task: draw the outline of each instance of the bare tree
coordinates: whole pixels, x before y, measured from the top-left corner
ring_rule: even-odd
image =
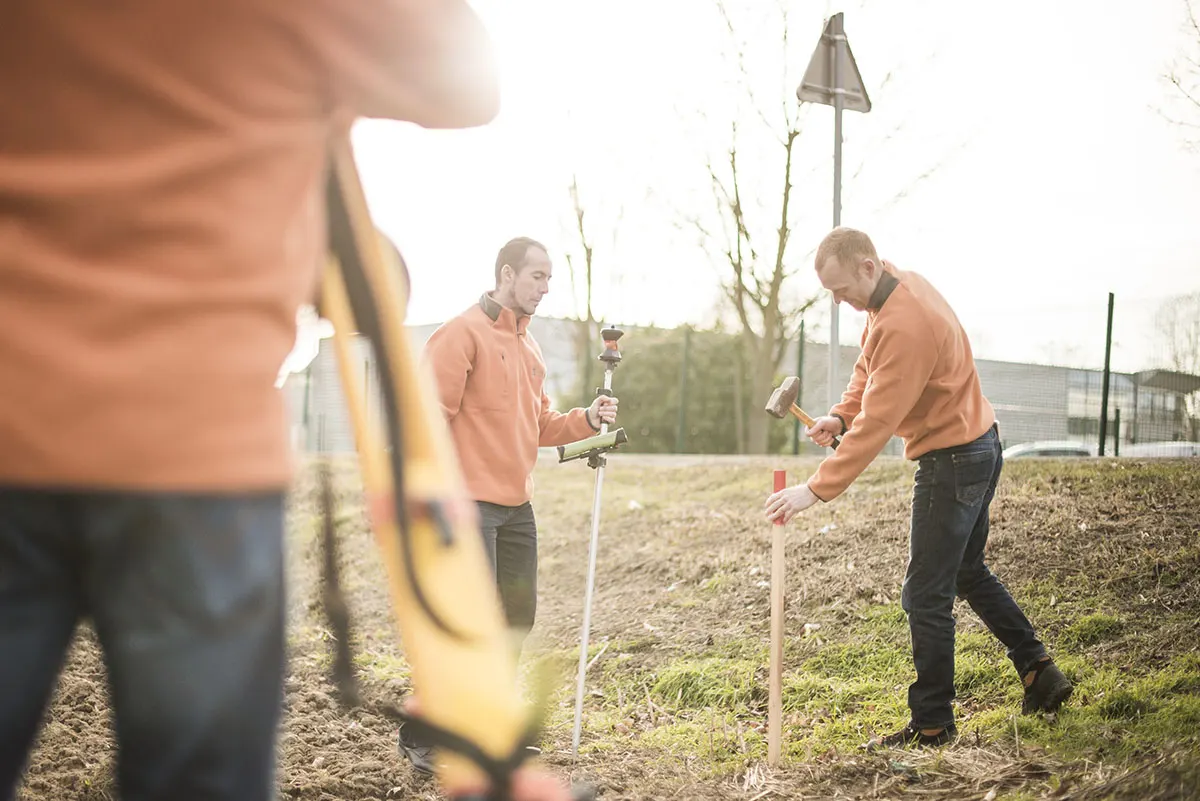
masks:
[[[1174,370],[1193,375],[1200,375],[1200,291],[1168,298],[1159,308],[1155,320],[1161,342],[1166,347],[1170,366]],[[1184,394],[1186,412],[1191,424],[1192,438],[1200,437],[1200,400],[1196,393]]]
[[[1184,130],[1188,145],[1200,149],[1200,2],[1196,0],[1181,0],[1186,18],[1184,26],[1187,39],[1186,49],[1178,57],[1172,69],[1166,77],[1174,89],[1174,96],[1181,111],[1179,116],[1168,114],[1168,118]]]
[[[578,237],[578,251],[568,251],[566,255],[576,311],[574,331],[574,347],[576,359],[576,374],[579,384],[577,388],[582,403],[591,403],[593,390],[588,383],[595,367],[599,346],[599,322],[596,316],[595,303],[596,272],[595,267],[595,226],[589,225],[587,212],[580,194],[578,175],[572,175],[568,192],[571,203],[571,219],[572,235]],[[619,210],[611,227],[610,246],[615,243],[621,213]]]
[[[723,295],[741,328],[751,398],[767,397],[799,322],[821,296],[803,293],[795,276],[811,252],[800,254],[790,247],[793,233],[805,222],[792,194],[798,180],[803,180],[799,157],[809,105],[796,102],[797,72],[807,65],[808,53],[793,50],[789,37],[788,3],[781,0],[772,11],[759,1],[740,4],[742,14],[771,14],[770,20],[757,19],[763,30],[749,33],[753,26],[743,18],[736,21],[726,0],[716,0],[715,7],[731,45],[728,59],[739,99],[729,127],[728,145],[719,156],[709,156],[704,162],[716,212],[687,214],[686,223],[699,233],[701,247],[721,266]],[[761,454],[768,449],[769,418],[751,411],[745,424],[747,451]],[[887,203],[895,202],[938,169],[951,154],[948,150],[939,163],[928,167]],[[762,41],[779,42],[778,58],[763,58]],[[894,79],[891,71],[869,92],[874,95]],[[865,152],[857,168],[850,171],[849,185],[859,176],[867,159]],[[873,150],[888,142],[900,130],[899,125],[874,144]],[[822,138],[830,132],[819,125]]]
[[[737,27],[725,3],[717,0],[717,9],[733,46],[732,58],[739,86],[749,107],[750,131],[739,125],[740,112],[730,124],[729,145],[723,154],[706,158],[707,177],[715,204],[714,212],[687,215],[687,223],[699,233],[701,247],[724,266],[721,292],[740,325],[743,355],[734,366],[734,385],[743,387],[742,370],[748,372],[749,397],[766,399],[798,321],[819,297],[795,297],[785,283],[798,267],[788,252],[797,214],[792,197],[796,167],[796,146],[802,130],[802,111],[785,95],[773,109],[757,103],[758,88],[747,65],[745,42],[739,41]],[[741,450],[754,453],[767,452],[769,420],[765,414],[747,414],[739,408],[735,425]],[[783,63],[787,62],[787,10],[781,3]],[[766,168],[745,170],[742,156],[749,152],[766,164]],[[770,180],[770,189],[763,189],[761,181]]]
[[[791,192],[793,185],[793,149],[800,130],[794,122],[784,132],[776,153],[779,162],[779,185],[778,226],[760,247],[757,235],[752,233],[739,170],[736,124],[732,131],[733,144],[727,153],[728,163],[719,166],[710,162],[707,166],[724,229],[717,237],[702,227],[702,232],[712,248],[718,248],[732,271],[722,288],[742,327],[743,349],[750,376],[751,398],[767,397],[792,333],[801,317],[819,299],[816,295],[800,300],[784,296],[784,282],[795,269],[786,257],[792,228]],[[766,451],[769,421],[764,415],[751,415],[745,428],[746,450],[758,453]]]

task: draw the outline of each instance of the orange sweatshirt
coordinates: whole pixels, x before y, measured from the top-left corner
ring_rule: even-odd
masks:
[[[868,318],[862,339],[862,349],[848,387],[831,413],[840,416],[847,427],[838,449],[830,454],[807,483],[811,491],[825,502],[831,501],[846,489],[876,457],[894,433],[905,441],[905,457],[913,460],[932,450],[968,443],[982,435],[996,421],[993,408],[982,392],[968,337],[950,306],[931,284],[917,273],[901,271],[884,261],[884,273],[868,307]]]
[[[284,488],[292,473],[285,402],[274,381],[295,340],[297,306],[312,299],[325,246],[323,198],[327,148],[342,113],[407,120],[428,127],[464,127],[486,123],[494,114],[499,95],[484,29],[465,0],[344,2],[325,0],[159,0],[137,3],[4,0],[0,34],[0,94],[7,110],[0,128],[0,485],[211,492]]]
[[[532,498],[534,487],[532,475],[539,447],[566,444],[594,435],[599,430],[591,425],[585,408],[576,408],[564,414],[552,410],[543,387],[546,369],[541,350],[527,328],[530,318],[500,305],[486,292],[477,304],[439,327],[424,345],[423,360],[433,368],[440,402],[449,424],[469,494],[473,499],[508,506],[519,506]]]

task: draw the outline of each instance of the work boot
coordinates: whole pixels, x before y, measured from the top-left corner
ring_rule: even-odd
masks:
[[[434,756],[434,750],[432,746],[420,742],[413,738],[402,723],[399,730],[398,739],[398,747],[401,754],[405,756],[412,766],[418,773],[430,776],[435,773]]]
[[[914,726],[912,721],[899,731],[883,737],[873,739],[864,746],[869,751],[885,748],[908,746],[912,745],[934,747],[944,745],[953,741],[957,735],[956,727],[953,723],[943,728],[938,733],[930,735],[922,733],[921,727]]]
[[[1038,662],[1030,670],[1034,675],[1033,680],[1025,686],[1022,708],[1022,714],[1027,715],[1042,711],[1055,713],[1073,692],[1073,684],[1057,667],[1050,658]]]

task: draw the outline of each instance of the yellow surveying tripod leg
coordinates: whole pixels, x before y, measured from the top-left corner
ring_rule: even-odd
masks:
[[[372,528],[387,571],[393,608],[420,706],[420,721],[427,723],[439,750],[438,780],[450,796],[484,797],[480,788],[505,784],[521,757],[529,721],[519,694],[506,626],[480,534],[475,504],[467,497],[447,425],[433,390],[433,379],[421,368],[403,323],[406,294],[398,265],[389,266],[367,209],[349,146],[346,142],[333,150],[333,173],[329,187],[331,256],[321,277],[321,315],[332,322],[342,388],[350,411]],[[356,330],[366,335],[374,347],[384,401],[390,450],[385,450],[382,435],[369,429],[362,391],[349,352],[349,335]],[[508,798],[506,785],[486,798]]]

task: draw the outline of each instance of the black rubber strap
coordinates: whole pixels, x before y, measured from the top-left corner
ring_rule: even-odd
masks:
[[[398,715],[413,738],[436,748],[442,748],[456,752],[469,759],[480,767],[489,778],[492,790],[486,801],[514,801],[511,794],[511,780],[513,774],[532,754],[527,747],[535,742],[540,727],[531,725],[516,744],[512,753],[505,759],[497,760],[484,753],[476,744],[453,732],[435,725],[422,718],[412,716],[399,710]]]

